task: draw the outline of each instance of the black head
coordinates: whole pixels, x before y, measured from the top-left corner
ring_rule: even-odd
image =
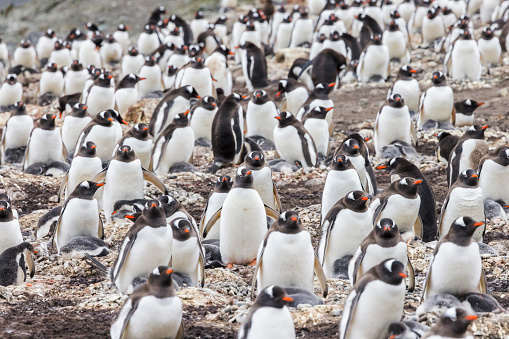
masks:
[[[58,71],[58,67],[56,63],[51,63],[47,65],[47,71],[50,72],[56,72]]]
[[[144,26],[144,33],[149,34],[154,34],[155,32],[155,27],[154,25],[150,25],[148,24]]]
[[[448,236],[450,240],[455,241],[467,240],[467,243],[469,243],[474,233],[478,227],[484,225],[484,222],[481,221],[477,222],[473,219],[467,216],[463,216],[465,217],[460,217],[455,220],[452,224],[448,232]]]
[[[414,69],[412,67],[408,65],[405,65],[401,67],[399,71],[399,75],[401,75],[405,77],[411,77],[418,72]]]
[[[395,157],[390,160],[384,165],[377,166],[376,169],[385,169],[398,172],[408,168],[409,167],[413,167],[414,165],[406,159],[401,157]]]
[[[398,285],[408,276],[405,272],[405,268],[403,264],[399,261],[394,259],[386,259],[378,265],[375,269],[378,273],[380,279],[385,282],[394,285]]]
[[[144,216],[146,220],[151,220],[155,222],[155,224],[150,224],[153,226],[166,225],[166,217],[163,205],[159,200],[150,200],[146,203],[141,215]]]
[[[198,57],[202,53],[202,49],[201,46],[197,45],[192,45],[188,47],[188,54],[190,58]]]
[[[390,12],[390,18],[393,20],[395,20],[401,17],[399,11],[396,9],[395,9]]]
[[[12,207],[10,203],[10,201],[4,200],[0,200],[0,221],[5,221],[12,220],[13,216]]]
[[[464,185],[470,186],[477,187],[479,182],[478,174],[476,170],[471,169],[467,169],[460,173],[459,179],[461,183],[466,184]]]
[[[189,125],[189,120],[188,118],[189,110],[185,111],[187,112],[177,114],[174,118],[174,119],[173,123],[177,126],[182,127],[184,127]]]
[[[293,211],[285,211],[279,216],[276,229],[283,233],[293,234],[298,233],[303,230],[303,226],[300,218],[297,212]]]
[[[147,56],[145,57],[145,61],[144,65],[147,66],[154,66],[156,65],[155,56]]]
[[[331,31],[329,36],[329,40],[333,41],[337,41],[340,40],[341,37],[339,32],[335,29]]]
[[[47,29],[45,32],[44,36],[48,38],[52,38],[56,36],[55,31],[54,33],[53,29],[49,28],[51,29]]]
[[[117,41],[115,39],[113,36],[114,35],[109,34],[108,33],[105,37],[104,41],[107,43],[111,44]]]
[[[375,235],[379,238],[395,238],[399,233],[398,227],[394,221],[392,219],[388,218],[384,218],[380,220],[379,220],[375,226],[374,228],[375,230]]]
[[[107,127],[112,126],[112,125],[115,120],[115,118],[114,118],[109,110],[107,110],[101,112],[94,117],[94,121],[98,124],[102,126],[106,126]]]
[[[440,131],[442,132],[436,133],[437,138],[439,142],[449,136],[451,136],[451,134],[445,131]]]
[[[225,175],[218,178],[215,184],[214,192],[221,193],[225,193],[229,192],[233,184],[233,179],[229,176]]]
[[[465,133],[464,134],[465,137],[476,139],[483,139],[486,137],[484,136],[485,130],[490,126],[486,125],[483,126],[479,125],[474,125],[470,127],[469,127]]]
[[[320,34],[320,35],[316,37],[316,41],[319,43],[322,43],[328,38],[324,35],[326,34],[321,33],[323,34]]]
[[[262,152],[258,151],[254,151],[248,154],[247,154],[244,160],[245,163],[251,168],[261,168],[265,167],[265,160],[264,155]]]
[[[478,316],[470,314],[465,310],[456,306],[445,311],[437,322],[437,326],[447,327],[448,329],[459,337],[461,334],[465,334],[469,326],[472,322],[478,318]]]
[[[282,93],[286,93],[287,91],[288,84],[288,80],[280,80],[278,84],[278,92],[276,94],[276,98],[280,98],[279,97]]]
[[[184,97],[188,99],[194,98],[201,99],[194,87],[193,87],[189,85],[181,87],[182,91]]]
[[[148,130],[148,125],[144,123],[138,123],[133,126],[131,130],[134,137],[138,139],[143,139],[147,138],[149,133]]]
[[[128,54],[131,56],[137,56],[139,53],[136,47],[132,46],[131,45],[128,49]]]
[[[357,211],[366,209],[369,199],[365,192],[361,191],[350,191],[343,199],[344,204],[350,208]]]
[[[224,55],[226,57],[228,57],[228,55],[232,55],[236,54],[232,52],[226,45],[222,44],[223,45],[218,46],[216,50],[217,51]]]
[[[382,35],[380,34],[375,34],[371,37],[371,41],[373,45],[382,45]]]
[[[334,156],[331,167],[331,170],[341,171],[350,169],[354,168],[348,156],[347,156],[343,154],[338,154]]]
[[[253,93],[252,102],[258,105],[262,105],[266,103],[270,99],[266,91],[264,90],[258,90]]]
[[[429,20],[433,19],[438,15],[440,11],[434,8],[430,8],[429,10],[428,8],[427,16]]]
[[[130,162],[136,159],[136,156],[134,150],[132,150],[130,146],[126,145],[122,145],[124,146],[119,147],[116,154],[118,160],[125,162]]]
[[[30,48],[32,45],[30,40],[28,39],[23,39],[22,41],[21,39],[20,46],[23,48]]]
[[[220,15],[217,20],[216,19],[215,25],[224,25],[228,19],[229,18],[225,15]]]
[[[313,91],[313,93],[314,93],[319,96],[328,95],[335,85],[335,83],[318,83]]]
[[[206,109],[211,111],[216,109],[217,107],[217,102],[215,98],[211,96],[206,96],[201,99],[202,106]]]
[[[39,121],[38,127],[45,130],[52,130],[56,127],[55,126],[56,115],[52,114],[53,113],[49,113],[44,115],[43,115]]]
[[[489,27],[485,27],[482,32],[481,37],[488,40],[493,38],[494,34],[493,30]]]
[[[399,29],[399,28],[398,24],[394,21],[391,20],[389,24],[389,31],[394,32],[394,31],[398,31]]]
[[[472,36],[470,32],[468,31],[470,30],[464,30],[460,36],[459,39],[464,40],[472,40]]]
[[[272,285],[267,287],[261,291],[255,301],[255,305],[258,305],[258,307],[267,307],[282,308],[294,300],[288,296],[286,292],[282,287]]]
[[[432,74],[432,83],[435,85],[446,85],[446,79],[444,73],[440,71],[437,71]]]
[[[95,84],[102,87],[110,87],[111,85],[111,80],[113,77],[114,76],[106,72],[102,72],[97,78],[95,81]],[[97,72],[97,69],[96,70]]]
[[[204,19],[204,14],[201,10],[197,10],[199,11],[195,12],[195,19]]]
[[[360,153],[361,146],[358,140],[357,140],[353,138],[348,138],[341,147],[341,151],[347,155],[350,156],[355,156]]]
[[[81,71],[83,69],[83,65],[78,61],[80,60],[73,60],[73,62],[71,64],[70,69],[73,71]]]
[[[123,24],[119,24],[117,28],[118,31],[125,32],[129,29],[129,28],[130,27]]]
[[[76,117],[82,118],[86,116],[87,116],[87,109],[88,107],[86,105],[78,103],[76,103],[73,107],[72,109],[71,116]]]
[[[390,324],[388,331],[389,331],[389,338],[394,338],[392,339],[400,338],[402,338],[398,336],[405,334],[405,333],[407,329],[406,325],[402,322],[397,322]]]
[[[95,24],[91,22],[89,22],[85,25],[85,29],[87,29],[91,31],[95,31],[94,32],[99,30],[98,26]]]
[[[145,78],[140,78],[138,75],[131,73],[126,75],[125,75],[123,79],[120,82],[118,86],[118,88],[134,88],[136,84],[140,81],[145,80]]]
[[[84,145],[80,146],[79,153],[78,151],[78,156],[96,157],[96,145],[95,143],[91,141],[87,141]]]
[[[79,184],[78,184],[74,190],[71,194],[70,197],[79,197],[92,199],[96,191],[101,187],[105,185],[105,183],[103,182],[98,183],[91,181],[84,181]]]
[[[166,70],[166,75],[170,77],[173,76],[175,76],[178,70],[178,68],[173,65],[169,65]]]
[[[334,109],[334,107],[329,107],[317,106],[310,111],[306,117],[306,119],[310,118],[325,119],[326,115],[327,117],[328,112]]]
[[[505,146],[501,146],[495,150],[495,153],[498,157],[500,164],[502,164],[504,166],[508,166],[509,164],[509,148]]]
[[[452,12],[452,10],[448,7],[447,6],[443,8],[442,11],[442,15],[446,16],[447,15],[451,14]]]
[[[421,179],[417,179],[409,177],[404,177],[406,178],[403,178],[397,182],[393,183],[396,186],[396,190],[401,193],[405,194],[409,196],[416,196],[417,194],[418,185],[422,183],[424,181]]]
[[[287,23],[285,24],[291,23],[293,19],[291,15],[286,15],[283,19],[282,23]]]
[[[15,110],[13,111],[13,115],[26,115],[27,113],[26,106],[23,101],[18,101],[15,105]]]
[[[161,203],[165,212],[165,215],[168,217],[172,216],[180,207],[181,206],[179,202],[173,197],[170,195],[163,195],[158,198],[158,199]]]
[[[17,83],[17,75],[15,74],[8,74],[6,78],[6,82],[10,85],[13,85]]]
[[[120,124],[129,125],[121,116],[116,110],[112,109],[108,109],[107,112],[109,112],[114,119]]]
[[[225,100],[232,100],[237,103],[239,103],[242,101],[246,101],[250,99],[251,98],[247,95],[241,95],[237,93],[233,93],[229,95]]]
[[[175,290],[173,284],[173,269],[167,266],[160,266],[155,268],[153,272],[149,275],[147,282],[150,286],[157,288],[158,292],[161,293],[161,289],[166,289],[167,291],[164,295],[170,296],[175,295]]]
[[[236,174],[234,182],[232,188],[240,187],[245,188],[253,188],[254,186],[253,187],[254,178],[252,174],[252,171],[246,168],[240,167],[239,168]]]
[[[190,238],[192,233],[193,227],[189,220],[185,218],[177,218],[172,221],[171,225],[173,233],[173,238],[179,241],[184,241]]]
[[[297,121],[297,120],[293,114],[289,112],[285,111],[281,111],[278,116],[275,117],[275,119],[277,119],[279,123],[279,127],[281,127],[282,128],[290,125]]]
[[[454,103],[457,112],[462,113],[470,114],[476,110],[480,106],[484,105],[484,102],[478,102],[474,100],[469,99]]]
[[[401,108],[405,106],[405,102],[403,98],[400,94],[393,94],[389,97],[388,102],[391,107],[397,108]]]

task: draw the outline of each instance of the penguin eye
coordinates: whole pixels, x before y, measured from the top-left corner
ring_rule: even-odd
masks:
[[[473,132],[476,130],[475,126],[472,126],[468,128],[468,131]]]
[[[392,259],[390,260],[387,261],[387,263],[386,261],[384,265],[389,272],[392,272],[392,267],[393,263],[397,260]]]

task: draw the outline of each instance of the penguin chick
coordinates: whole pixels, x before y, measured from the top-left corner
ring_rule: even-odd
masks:
[[[436,323],[422,338],[426,339],[465,338],[469,339],[474,337],[467,333],[468,327],[472,322],[478,318],[478,316],[470,314],[462,308],[456,307],[458,308],[451,308],[444,312]]]

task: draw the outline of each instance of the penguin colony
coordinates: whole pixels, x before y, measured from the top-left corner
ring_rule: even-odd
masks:
[[[129,295],[111,325],[111,338],[184,338],[186,321],[178,291],[206,284],[206,269],[234,270],[239,265],[253,266],[251,297],[256,298],[238,330],[238,338],[296,338],[291,308],[302,304],[321,305],[331,290],[331,281],[344,278],[351,286],[336,332],[342,338],[473,338],[467,331],[479,312],[500,312],[502,308],[490,293],[480,254],[497,252],[483,241],[488,219],[506,219],[509,197],[509,146],[491,147],[485,136],[488,125],[478,125],[473,112],[484,103],[471,100],[456,102],[448,80],[477,81],[501,63],[507,42],[506,1],[367,1],[308,0],[307,5],[272,4],[272,0],[237,17],[230,11],[237,1],[223,1],[220,15],[207,17],[199,10],[190,23],[161,6],[152,11],[139,37],[132,37],[123,23],[109,35],[92,22],[61,37],[49,28],[35,44],[25,38],[10,54],[4,41],[0,43],[0,109],[11,114],[3,128],[1,143],[1,164],[27,173],[61,178],[59,205],[40,218],[33,235],[22,235],[14,198],[0,192],[0,285],[27,284],[38,275],[34,258],[56,254],[66,260],[83,259],[108,280],[114,293]],[[342,107],[329,96],[343,84],[357,81],[361,85],[373,82],[393,82],[370,135],[350,134],[333,150],[334,110],[340,115]],[[283,210],[273,172],[291,173],[315,167],[329,167],[322,196],[319,243],[316,248],[297,211]],[[193,171],[194,146],[205,147],[213,157],[207,172],[230,174],[218,176],[200,220],[195,220],[168,188],[172,173]],[[447,165],[448,194],[438,214],[434,191],[419,167],[416,148],[423,130],[437,130],[436,160]],[[422,91],[415,77],[424,70],[411,68],[411,37],[420,36],[420,47],[443,55],[444,64],[433,72],[430,87]],[[442,310],[432,328],[403,316],[404,296],[419,287],[422,295],[418,313],[453,300],[467,300]],[[305,49],[310,59],[295,59],[286,79],[268,80],[267,60],[274,52],[297,47]],[[46,113],[35,120],[29,115],[20,78],[40,72],[36,102],[39,106],[58,105],[61,115]],[[422,286],[416,286],[416,275],[407,249],[425,244],[434,248]],[[159,100],[148,121],[130,124],[122,118],[143,98]],[[119,248],[110,248],[105,233],[124,232]],[[381,190],[375,172],[389,171],[391,184]],[[244,78],[234,79],[230,68],[241,67]],[[97,257],[116,256],[110,268]],[[156,197],[148,193],[145,181],[161,192]],[[35,238],[43,240],[36,249],[29,242]],[[278,90],[272,98],[267,90],[272,84]],[[390,79],[391,69],[399,71],[396,79]],[[233,83],[246,88],[236,94]]]

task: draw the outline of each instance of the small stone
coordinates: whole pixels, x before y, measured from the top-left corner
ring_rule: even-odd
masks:
[[[13,295],[11,291],[5,287],[1,286],[0,287],[0,297],[7,300],[13,297]]]
[[[316,178],[308,180],[305,184],[306,187],[314,187],[319,186],[324,184],[324,179],[320,178]]]
[[[58,202],[58,195],[55,195],[49,198],[50,203],[51,202],[55,202],[54,203]]]
[[[338,309],[334,309],[331,311],[331,315],[334,316],[340,316],[342,314],[342,310]]]
[[[509,90],[506,88],[505,88],[501,89],[501,90],[497,92],[497,96],[500,97],[505,97],[509,96]]]
[[[301,310],[309,308],[313,307],[312,306],[311,304],[301,304],[297,305],[297,310]]]

